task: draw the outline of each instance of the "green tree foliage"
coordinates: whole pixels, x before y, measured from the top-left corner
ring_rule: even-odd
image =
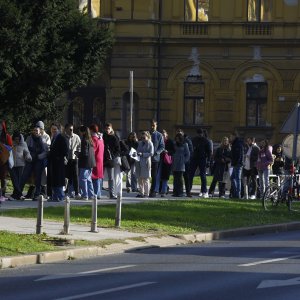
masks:
[[[111,32],[105,27],[99,26],[99,20],[89,18],[87,14],[78,10],[78,1],[70,0],[0,0],[0,116],[8,121],[10,129],[17,128],[24,130],[31,126],[32,122],[38,119],[47,120],[55,120],[62,112],[62,108],[57,106],[63,102],[58,100],[64,92],[85,86],[96,76],[100,74],[113,41]]]

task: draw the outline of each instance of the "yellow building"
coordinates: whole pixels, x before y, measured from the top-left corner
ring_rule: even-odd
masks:
[[[295,0],[131,0],[92,0],[94,14],[101,16],[99,24],[112,27],[116,41],[106,70],[95,82],[93,86],[81,90],[70,97],[74,100],[73,110],[75,122],[109,121],[113,123],[115,129],[121,132],[123,137],[127,136],[131,126],[130,111],[129,71],[133,71],[134,82],[133,89],[133,130],[137,131],[149,128],[149,119],[156,118],[159,122],[160,129],[165,128],[172,137],[179,126],[192,136],[198,127],[206,128],[214,141],[218,141],[224,136],[237,129],[241,136],[254,136],[258,139],[267,138],[273,142],[279,142],[283,139],[280,129],[289,112],[299,100],[300,86],[300,1]]]

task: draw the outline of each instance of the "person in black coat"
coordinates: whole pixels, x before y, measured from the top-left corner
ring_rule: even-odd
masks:
[[[129,156],[130,149],[132,148],[136,150],[138,146],[138,140],[137,135],[135,132],[131,132],[128,136],[125,142],[128,148],[128,152],[126,156],[130,166],[130,170],[126,173],[126,189],[129,193],[131,189],[132,192],[138,192],[137,185],[136,168],[135,159]]]
[[[93,185],[92,180],[92,170],[96,165],[94,146],[90,131],[88,127],[81,125],[79,131],[81,139],[81,149],[78,155],[79,180],[79,184],[81,193],[81,200],[87,200],[91,199],[95,197]]]
[[[219,197],[225,197],[225,187],[226,183],[224,181],[224,174],[225,172],[229,172],[229,165],[231,161],[231,151],[228,137],[223,137],[220,147],[218,147],[214,156],[214,161],[215,163],[213,175],[213,179],[210,186],[209,191],[209,195],[213,197],[213,195],[217,181],[219,184]]]
[[[237,132],[236,134],[235,132],[230,134],[231,149],[232,157],[231,166],[233,167],[231,176],[232,192],[232,198],[241,198],[241,186],[242,170],[244,159],[244,145],[243,140],[238,137]]]
[[[51,128],[51,142],[50,149],[48,157],[48,177],[50,181],[48,179],[48,188],[51,187],[52,189],[52,201],[58,202],[63,200],[65,195],[64,194],[63,188],[65,185],[65,166],[67,163],[68,151],[69,151],[68,147],[68,143],[65,137],[61,133],[61,125],[57,123],[52,123]]]
[[[208,140],[204,135],[204,131],[201,128],[197,130],[198,135],[192,139],[193,147],[193,155],[190,160],[189,183],[189,193],[190,195],[193,183],[193,178],[198,167],[199,169],[201,181],[201,191],[199,195],[201,197],[208,198],[207,188],[206,169],[208,163],[209,163],[212,151],[210,142]]]
[[[171,174],[172,168],[172,164],[166,162],[168,161],[163,156],[168,155],[172,157],[175,151],[174,144],[174,140],[170,139],[168,134],[166,130],[164,129],[163,128],[162,132],[165,148],[161,153],[160,156],[160,160],[157,174],[155,190],[154,189],[155,193],[159,193],[160,191],[161,197],[165,197],[165,196],[168,192],[168,181]]]
[[[120,159],[121,153],[120,142],[119,138],[114,131],[111,123],[106,123],[105,125],[103,137],[105,147],[104,150],[104,166],[107,172],[108,179],[109,197],[111,199],[117,199],[117,195],[121,195],[122,191],[122,182],[121,161],[121,157]]]

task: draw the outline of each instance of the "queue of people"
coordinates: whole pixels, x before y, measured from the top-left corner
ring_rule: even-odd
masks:
[[[283,174],[288,170],[288,162],[282,153],[281,144],[271,147],[267,140],[262,140],[259,146],[255,143],[255,137],[247,137],[245,141],[235,133],[223,137],[219,147],[213,150],[213,144],[206,131],[200,128],[195,137],[191,138],[184,133],[182,129],[177,129],[173,140],[166,130],[157,131],[157,121],[151,120],[149,131],[142,131],[139,135],[132,131],[125,140],[121,140],[114,130],[112,123],[106,123],[101,133],[96,124],[92,124],[88,127],[83,125],[79,127],[78,136],[74,131],[74,126],[68,122],[63,129],[59,123],[51,123],[50,136],[45,132],[44,124],[41,120],[33,126],[32,131],[25,141],[23,134],[17,131],[13,133],[12,137],[7,133],[6,124],[1,123],[1,143],[11,147],[10,162],[0,163],[1,187],[1,200],[6,199],[6,176],[9,171],[14,190],[9,200],[22,200],[25,184],[31,185],[34,191],[31,197],[35,201],[41,193],[50,201],[61,201],[67,196],[78,200],[101,199],[103,192],[103,186],[104,174],[107,174],[108,198],[115,199],[122,194],[123,175],[126,175],[126,192],[137,192],[136,197],[143,198],[160,196],[165,198],[170,189],[169,180],[171,173],[174,179],[172,197],[192,197],[192,189],[194,176],[198,170],[201,181],[201,188],[199,196],[205,198],[213,197],[218,183],[219,198],[225,198],[225,192],[230,190],[230,197],[235,198],[255,199],[263,194],[268,185],[270,173]],[[208,167],[213,178],[210,187],[207,187],[207,173]]]

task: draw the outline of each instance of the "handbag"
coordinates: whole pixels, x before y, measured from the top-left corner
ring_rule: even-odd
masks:
[[[163,162],[167,165],[171,165],[172,163],[172,156],[167,153],[165,153],[163,157]]]
[[[104,151],[104,167],[109,168],[113,168],[114,166],[114,161],[112,157],[111,150],[110,152],[109,146],[105,146]]]
[[[130,170],[130,165],[126,156],[121,156],[121,171],[126,172]]]

